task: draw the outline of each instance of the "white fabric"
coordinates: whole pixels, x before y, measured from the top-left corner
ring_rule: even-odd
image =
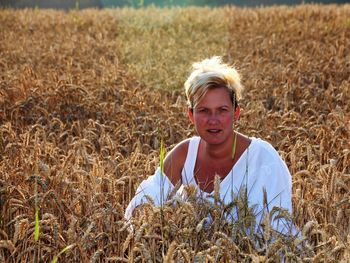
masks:
[[[233,193],[237,194],[242,187],[246,186],[248,190],[248,198],[249,206],[256,205],[256,212],[262,212],[264,208],[263,201],[263,189],[266,189],[268,208],[270,210],[275,206],[285,208],[291,213],[292,209],[291,194],[292,196],[292,185],[291,176],[286,165],[277,152],[270,144],[260,139],[255,138],[251,138],[252,140],[250,145],[241,156],[227,176],[220,182],[220,197],[227,205],[232,199]],[[134,197],[129,204],[125,213],[125,218],[130,220],[133,210],[142,203],[148,202],[146,195],[154,200],[154,204],[159,206],[161,203],[161,193],[163,193],[163,200],[167,199],[168,194],[174,187],[170,181],[166,176],[162,176],[159,167],[154,174],[140,184]],[[187,155],[182,174],[182,185],[186,185],[190,184],[197,185],[194,176],[194,169],[196,161],[200,137],[193,137],[190,141]],[[184,197],[183,188],[181,186],[177,193],[180,196]],[[209,194],[201,191],[201,195],[205,197]],[[275,226],[279,230],[284,232],[281,227]],[[257,217],[258,222],[262,219]]]
[[[199,145],[200,141],[200,137],[192,137],[189,143],[187,156],[182,171],[181,175],[182,177],[182,184],[184,185],[188,185],[192,184],[193,185],[197,185],[196,181],[194,177],[194,172],[197,155]]]
[[[144,203],[149,203],[149,199],[153,200],[154,205],[159,206],[163,203],[168,200],[167,196],[168,197],[171,191],[174,187],[168,178],[163,174],[161,172],[160,168],[158,167],[154,174],[142,182],[137,189],[135,195],[127,207],[125,213],[125,218],[129,220],[132,216],[132,213],[135,208]]]

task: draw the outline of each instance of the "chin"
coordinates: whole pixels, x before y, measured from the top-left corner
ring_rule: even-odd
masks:
[[[206,134],[203,136],[200,137],[209,144],[221,144],[225,142],[225,138],[224,134],[222,134],[214,135],[214,136],[210,134]]]

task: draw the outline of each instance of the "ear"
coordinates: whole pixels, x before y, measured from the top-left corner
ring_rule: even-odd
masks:
[[[233,118],[234,116],[234,121],[237,121],[239,119],[240,115],[240,107],[237,105],[236,109],[234,113],[234,115]]]
[[[188,108],[188,116],[191,122],[194,123],[193,110],[193,108]]]

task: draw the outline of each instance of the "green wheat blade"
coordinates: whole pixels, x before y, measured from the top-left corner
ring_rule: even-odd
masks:
[[[61,250],[53,259],[50,263],[57,263],[58,257],[62,254],[66,252],[66,251],[71,249],[71,248],[75,246],[75,244],[71,244],[73,245],[70,245]]]
[[[35,241],[38,241],[39,239],[40,230],[39,219],[39,212],[38,205],[37,188],[37,178],[35,178],[35,226],[34,237]]]
[[[37,207],[36,206],[35,217],[35,233],[34,237],[35,241],[38,241],[39,237],[40,230],[39,221],[39,212]]]
[[[160,165],[161,173],[163,176],[164,172],[164,151],[165,153],[164,149],[164,145],[163,140],[161,140],[160,151]]]

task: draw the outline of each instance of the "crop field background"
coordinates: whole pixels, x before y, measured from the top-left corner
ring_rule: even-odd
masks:
[[[164,8],[84,10],[61,11],[32,9],[0,9],[0,262],[49,262],[56,259],[63,262],[279,262],[282,254],[286,262],[350,262],[350,5],[302,5],[293,7],[237,8]],[[167,150],[183,139],[196,133],[186,116],[186,104],[182,86],[187,77],[192,63],[214,55],[222,55],[225,61],[236,66],[242,77],[245,90],[241,104],[242,111],[237,130],[250,136],[261,137],[268,141],[279,151],[291,171],[293,183],[293,220],[303,234],[291,239],[277,238],[265,223],[263,236],[253,236],[236,229],[219,217],[220,205],[204,208],[195,202],[179,202],[176,207],[148,208],[133,220],[133,227],[123,219],[125,209],[140,182],[153,173],[159,162],[159,149],[162,138]],[[203,219],[209,211],[214,219],[210,226],[205,226]]]

